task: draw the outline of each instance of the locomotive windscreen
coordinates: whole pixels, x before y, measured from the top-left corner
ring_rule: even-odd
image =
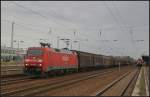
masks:
[[[34,50],[28,50],[27,55],[29,56],[33,56],[31,55],[37,56],[42,55],[43,51],[42,50],[38,50],[36,49]]]

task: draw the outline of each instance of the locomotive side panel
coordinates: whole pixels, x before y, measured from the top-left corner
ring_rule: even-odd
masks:
[[[51,69],[55,70],[56,69],[72,69],[70,68],[74,69],[72,68],[78,68],[77,56],[74,54],[70,54],[60,53],[54,52],[52,56],[52,59],[50,60],[53,60],[53,63],[49,65],[49,71]]]

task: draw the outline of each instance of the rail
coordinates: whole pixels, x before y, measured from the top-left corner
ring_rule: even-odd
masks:
[[[115,88],[116,90],[118,88],[118,90],[120,89],[120,93],[119,91],[118,94],[116,95],[114,92],[114,96],[119,96],[123,96],[126,91],[130,85],[133,80],[134,80],[136,76],[133,75],[138,75],[138,70],[136,70],[136,71],[132,73],[133,72],[128,72],[123,75],[115,80],[111,83],[104,87],[103,89],[96,92],[91,95],[92,96],[102,96],[107,94],[108,93],[107,97],[108,96],[110,91],[112,94],[112,91],[117,92],[113,89],[111,88]],[[118,83],[121,83],[121,80],[123,82],[125,78],[126,82],[127,81],[126,83],[122,83],[122,84],[126,84],[126,86],[124,85],[124,87],[118,87],[116,88],[115,86],[117,86]],[[127,80],[128,77],[128,81]]]
[[[18,90],[10,91],[2,93],[2,95],[12,95],[10,96],[19,95],[24,96],[36,94],[40,92],[43,92],[47,90],[57,88],[68,85],[79,82],[80,81],[86,80],[91,78],[96,77],[100,75],[104,75],[104,74],[113,72],[115,70],[110,70],[112,71],[102,72],[98,72],[93,74],[89,74],[86,76],[81,76],[76,78],[70,79],[65,80],[52,83],[46,83],[42,85],[38,86],[36,86],[28,88],[23,88]],[[33,90],[36,89],[35,91]]]
[[[34,78],[34,76],[25,76],[23,75],[22,77],[18,78],[13,78],[5,79],[1,80],[1,86],[5,85],[8,84],[6,85],[13,84],[27,81],[35,80],[31,78]]]

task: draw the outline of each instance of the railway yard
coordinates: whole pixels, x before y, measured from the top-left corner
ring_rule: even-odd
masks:
[[[132,2],[126,1],[121,2],[119,1],[74,1],[70,2],[66,1],[57,2],[53,1],[39,1],[41,2],[33,1],[1,1],[2,9],[2,20],[1,22],[2,26],[1,58],[1,65],[0,63],[1,71],[1,96],[149,96],[149,67],[150,63],[149,48],[149,17],[148,13],[149,9],[149,1],[143,1],[139,2],[133,1]]]
[[[77,51],[61,50],[59,52],[52,48],[43,46],[45,47],[33,47],[28,50],[26,56],[22,62],[18,64],[19,63],[13,64],[2,64],[1,67],[1,95],[4,96],[118,96],[145,95],[149,95],[148,91],[149,89],[149,85],[148,81],[149,77],[149,69],[147,64],[141,59],[136,60],[136,61],[129,57],[121,57],[109,56],[94,54],[86,52]]]
[[[137,79],[139,74],[140,70],[138,67],[132,66],[124,66],[119,69],[118,68],[118,67],[103,69],[92,71],[81,72],[64,75],[59,76],[55,76],[47,78],[37,78],[29,76],[22,75],[8,76],[2,77],[1,84],[1,95],[14,96],[125,96],[131,96]]]

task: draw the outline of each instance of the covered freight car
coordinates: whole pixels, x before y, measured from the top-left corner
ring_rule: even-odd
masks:
[[[94,68],[94,56],[93,58],[94,54],[88,53],[86,52],[76,51],[78,56],[78,66],[79,64],[78,68],[79,66],[79,70],[84,70],[82,69],[87,70]]]
[[[95,54],[85,52],[77,51],[76,50],[78,57],[78,59],[79,69],[82,70],[84,69],[85,70],[89,69],[88,70],[101,68],[112,67],[114,66],[113,61],[114,60],[112,56],[107,56]]]
[[[97,68],[103,68],[103,64],[104,66],[103,61],[103,55],[100,55],[94,54],[94,66]]]
[[[113,61],[112,57],[108,56],[103,56],[103,67],[112,67],[113,63]]]

